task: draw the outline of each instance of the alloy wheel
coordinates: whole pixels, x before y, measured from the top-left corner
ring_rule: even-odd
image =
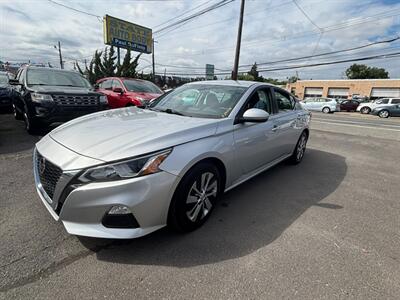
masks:
[[[366,114],[368,114],[370,111],[371,110],[367,107],[365,107],[361,109],[361,113]]]
[[[303,133],[298,144],[297,149],[296,158],[299,162],[301,160],[304,155],[306,147],[307,139],[306,135],[304,134]]]
[[[325,113],[329,113],[330,111],[331,110],[327,107],[323,108],[322,112]]]
[[[189,191],[186,201],[186,208],[187,206],[186,214],[190,221],[195,222],[202,219],[208,215],[213,205],[212,198],[216,198],[218,191],[218,181],[214,174],[210,172],[205,172],[195,181]]]
[[[29,131],[31,126],[30,125],[30,121],[28,116],[26,112],[24,112],[23,115],[24,120],[26,129],[27,130]]]
[[[389,112],[385,110],[384,110],[380,112],[379,111],[379,116],[382,118],[388,118],[389,116]]]

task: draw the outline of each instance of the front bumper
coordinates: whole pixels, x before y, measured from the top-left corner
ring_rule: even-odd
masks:
[[[34,172],[37,191],[43,203],[55,220],[62,222],[68,233],[75,235],[103,238],[121,239],[134,238],[148,234],[166,225],[167,221],[169,205],[174,191],[178,182],[178,177],[164,171],[150,175],[119,181],[91,183],[77,186],[73,189],[69,188],[74,176],[79,174],[79,170],[62,173],[69,178],[57,184],[61,184],[63,190],[68,192],[55,193],[52,200],[41,186],[38,170],[34,162]],[[137,221],[140,227],[136,228],[109,228],[102,225],[102,220],[106,213],[115,205],[123,205],[128,207]]]

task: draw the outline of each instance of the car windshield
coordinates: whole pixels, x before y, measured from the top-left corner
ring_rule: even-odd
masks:
[[[28,69],[27,74],[27,83],[29,86],[36,85],[59,86],[67,86],[87,88],[91,87],[90,83],[78,73],[71,72],[67,71],[56,70],[42,69]]]
[[[158,94],[162,94],[163,92],[154,84],[150,82],[145,81],[127,80],[123,80],[123,82],[125,86],[128,91],[136,92],[151,93]]]
[[[185,85],[172,91],[166,95],[161,97],[153,102],[150,109],[151,109],[188,116],[208,118],[223,118],[228,116],[239,100],[240,98],[247,88],[243,87],[219,85],[195,84],[197,85]]]

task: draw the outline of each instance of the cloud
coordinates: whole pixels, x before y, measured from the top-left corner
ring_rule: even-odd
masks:
[[[400,2],[390,0],[352,0],[340,1],[298,0],[299,4],[319,27],[327,28],[316,48],[320,32],[296,7],[291,1],[246,1],[240,64],[247,64],[267,62],[319,53],[349,48],[397,35],[400,28],[400,17],[395,13],[400,11]],[[97,18],[69,10],[46,1],[35,1],[1,0],[0,5],[0,60],[8,60],[25,61],[29,60],[57,63],[59,53],[52,47],[60,39],[63,53],[67,61],[67,67],[71,68],[74,59],[82,61],[91,57],[96,49],[103,49],[102,24]],[[238,22],[239,2],[235,1],[228,5],[206,14],[169,32],[167,30],[155,36],[157,43],[155,49],[156,63],[188,67],[203,67],[207,63],[214,64],[216,68],[231,70],[233,63]],[[135,1],[115,0],[111,6],[107,1],[87,1],[83,2],[58,0],[62,3],[99,16],[107,14],[148,27],[159,29],[173,21],[181,14],[189,10],[189,14],[194,12],[193,8],[200,5],[207,6],[206,0],[198,1],[185,0],[179,1]],[[297,70],[301,78],[340,78],[348,64],[314,68],[305,68]],[[390,45],[384,45],[364,49],[356,52],[343,54],[339,57],[353,57],[400,50],[400,42],[395,42]],[[400,61],[394,59],[369,61],[364,63],[387,68],[392,77],[400,77]],[[283,78],[295,74],[296,70],[286,70],[262,73],[267,77]],[[179,72],[196,73],[198,69],[166,67],[168,72]],[[338,59],[339,55],[324,58],[310,59],[308,63]],[[148,65],[151,55],[142,55],[140,69]],[[165,67],[159,65],[156,72],[163,72]]]

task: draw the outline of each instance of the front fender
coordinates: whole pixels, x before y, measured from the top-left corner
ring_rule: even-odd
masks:
[[[226,186],[229,186],[235,177],[239,176],[241,170],[240,168],[240,164],[235,163],[235,152],[233,138],[233,132],[226,133],[205,138],[179,145],[174,147],[172,152],[164,162],[160,166],[161,169],[177,176],[182,177],[186,174],[189,169],[202,160],[209,158],[215,158],[219,160],[224,164],[226,171]]]

